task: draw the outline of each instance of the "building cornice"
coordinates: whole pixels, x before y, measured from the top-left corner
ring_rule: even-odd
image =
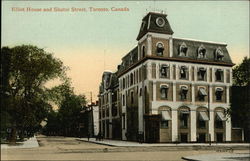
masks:
[[[118,78],[125,74],[126,73],[130,70],[136,67],[142,63],[149,59],[150,60],[163,60],[174,61],[188,63],[202,64],[211,65],[226,66],[231,67],[235,65],[234,63],[217,62],[210,62],[206,60],[198,60],[183,58],[177,58],[167,57],[151,56],[145,56],[144,58],[134,64],[133,64],[125,70],[120,73],[118,73]]]

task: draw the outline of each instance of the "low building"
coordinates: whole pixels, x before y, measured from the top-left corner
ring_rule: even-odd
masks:
[[[230,90],[232,83],[232,62],[225,43],[220,43],[207,41],[179,38],[173,38],[173,32],[165,14],[149,12],[142,20],[141,28],[137,37],[138,45],[124,56],[116,72],[105,71],[102,77],[102,81],[100,85],[99,102],[100,129],[105,138],[128,140],[136,141],[141,140],[148,142],[223,142],[231,141],[231,118],[227,116],[227,112],[230,107]]]

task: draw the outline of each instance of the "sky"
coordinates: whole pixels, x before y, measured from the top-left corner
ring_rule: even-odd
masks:
[[[93,95],[93,101],[97,99],[98,91],[103,71],[108,70],[115,72],[117,68],[117,65],[121,63],[121,58],[137,45],[136,38],[140,28],[142,18],[150,11],[158,12],[162,11],[168,15],[167,18],[174,32],[173,37],[194,39],[227,43],[227,48],[234,63],[239,64],[245,56],[249,56],[249,1],[129,1],[125,2],[117,1],[47,1],[2,1],[2,34],[1,38],[2,46],[8,46],[12,47],[17,45],[28,44],[35,45],[48,51],[54,53],[54,56],[61,59],[70,69],[67,74],[71,79],[74,90],[77,94],[85,94],[89,100],[91,91]],[[127,8],[128,11],[111,11],[111,8]],[[59,82],[55,80],[48,83],[48,86],[53,86]],[[72,8],[82,8],[77,12],[73,12]],[[64,11],[57,11],[56,8],[65,9]],[[27,12],[27,7],[33,10]]]

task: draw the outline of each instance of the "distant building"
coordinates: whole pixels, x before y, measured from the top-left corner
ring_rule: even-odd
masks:
[[[129,52],[122,58],[122,62],[115,73],[107,71],[103,73],[99,96],[99,120],[100,130],[105,138],[128,140],[137,140],[141,139],[146,142],[222,142],[231,141],[231,118],[226,116],[226,112],[230,107],[230,88],[232,84],[232,62],[225,43],[220,43],[197,40],[178,38],[173,38],[173,32],[167,19],[165,14],[149,12],[142,20],[141,28],[137,37],[138,45]]]
[[[94,137],[98,135],[99,131],[99,111],[98,102],[95,103],[91,103],[93,104],[86,106],[86,108],[82,111],[81,112],[82,121],[79,124],[79,128],[81,138],[82,137],[88,137],[89,134],[89,137]]]

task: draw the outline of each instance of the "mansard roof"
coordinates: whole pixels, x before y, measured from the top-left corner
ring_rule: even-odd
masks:
[[[126,70],[127,68],[133,64],[135,64],[138,60],[138,46],[135,47],[127,54],[122,58],[122,64],[120,64],[118,68],[118,72]]]
[[[227,47],[226,49],[227,44],[223,43],[212,42],[199,40],[186,39],[178,38],[173,38],[173,58],[179,58],[189,60],[198,60],[212,62],[216,63],[217,62],[231,64],[233,65],[233,63],[228,52]],[[185,44],[187,48],[187,55],[185,56],[181,56],[180,53],[180,46],[183,44]],[[204,48],[206,51],[205,58],[199,58],[198,55],[198,51],[200,47]],[[223,58],[222,60],[218,60],[216,57],[216,52],[219,48],[221,50],[223,54]]]
[[[166,14],[150,12],[142,19],[142,22],[141,27],[139,33],[137,37],[137,40],[141,39],[147,32],[151,32],[158,33],[168,34],[172,35],[173,33],[173,32],[169,23],[166,17],[168,16]],[[163,26],[161,28],[159,25],[158,26],[156,22],[159,17],[163,19],[165,22]]]

